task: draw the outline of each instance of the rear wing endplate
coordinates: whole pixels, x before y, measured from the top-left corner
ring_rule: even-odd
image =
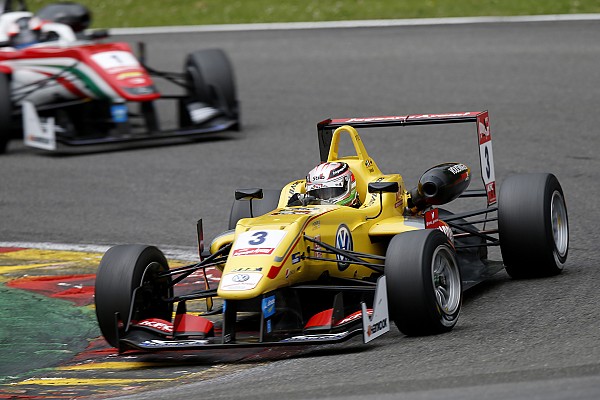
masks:
[[[328,156],[334,130],[340,126],[349,125],[355,128],[364,128],[421,125],[461,123],[476,123],[480,160],[481,173],[486,192],[488,205],[496,204],[496,188],[490,128],[488,111],[476,111],[474,112],[464,112],[437,114],[417,114],[397,116],[380,116],[359,118],[329,119],[319,122],[317,126],[320,156],[321,162],[326,162]]]

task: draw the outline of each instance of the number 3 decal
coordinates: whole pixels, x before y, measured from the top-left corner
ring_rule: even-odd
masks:
[[[485,148],[484,154],[486,162],[486,175],[488,179],[491,177],[491,172],[490,159],[489,150],[487,146]]]
[[[495,182],[494,161],[492,147],[492,141],[490,129],[488,112],[486,111],[476,116],[476,120],[478,137],[480,154],[480,158],[481,176],[487,193],[488,205],[494,204],[496,201],[495,188]]]
[[[258,245],[263,244],[266,240],[268,233],[263,231],[259,231],[252,234],[253,235],[251,236],[256,238],[247,242],[251,245]]]

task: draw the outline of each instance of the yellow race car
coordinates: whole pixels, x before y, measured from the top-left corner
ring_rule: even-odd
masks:
[[[107,250],[97,272],[95,299],[99,325],[106,340],[120,351],[131,349],[160,350],[337,343],[361,334],[365,343],[389,331],[392,321],[405,335],[426,335],[450,331],[457,323],[464,291],[504,268],[514,278],[557,274],[563,269],[568,251],[568,225],[566,205],[560,184],[553,174],[530,174],[508,177],[497,195],[488,111],[324,120],[317,125],[321,162],[306,178],[292,181],[280,191],[237,189],[227,231],[215,238],[204,252],[200,220],[198,230],[201,259],[199,263],[170,269],[162,252],[154,246],[120,245]],[[415,187],[407,187],[400,174],[383,174],[366,149],[357,129],[447,123],[476,123],[483,189],[467,189],[471,181],[471,168],[461,163],[443,163],[426,170]],[[464,197],[485,198],[485,207],[456,215],[437,207]],[[340,139],[346,134],[355,152],[350,156],[340,156]],[[500,246],[503,260],[494,261],[487,259],[487,246]],[[206,279],[206,268],[217,268],[222,272],[217,286]],[[176,288],[194,275],[193,290],[181,291]],[[206,301],[206,310],[198,308],[198,300]]]

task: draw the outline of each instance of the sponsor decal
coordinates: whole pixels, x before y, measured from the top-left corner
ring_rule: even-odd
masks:
[[[224,275],[221,280],[219,284],[219,289],[227,291],[242,291],[254,289],[257,286],[263,275],[258,272],[248,272],[243,274],[237,273],[229,273]]]
[[[296,189],[302,181],[296,181],[292,183],[289,189],[288,194],[289,194],[288,198],[295,193],[296,193]]]
[[[385,318],[383,320],[379,321],[368,326],[367,333],[369,337],[377,333],[378,332],[388,328],[388,320],[389,319]]]
[[[461,163],[459,163],[448,168],[448,169],[452,174],[457,175],[462,172],[468,170],[468,167],[465,165]]]
[[[319,210],[317,209],[295,207],[293,208],[285,208],[278,211],[276,211],[270,214],[271,215],[306,215],[315,214],[319,212]]]
[[[306,335],[296,336],[282,340],[282,342],[301,342],[314,341],[318,342],[319,341],[340,340],[348,336],[350,334],[347,332],[341,332],[343,333],[332,334],[310,335]]]
[[[336,323],[336,326],[342,325],[362,318],[362,311],[356,311],[356,312],[348,316]],[[372,309],[367,309],[367,313],[372,316]]]
[[[258,271],[262,271],[262,267],[243,267],[239,268],[235,268],[230,271],[235,272],[241,272],[254,271],[254,272]]]
[[[45,118],[42,120],[38,115],[34,105],[28,101],[23,101],[22,105],[24,138],[25,145],[51,151],[56,149],[55,124],[54,117]]]
[[[404,205],[404,197],[402,191],[403,190],[401,190],[396,193],[396,197],[395,208],[403,207]]]
[[[488,201],[489,204],[494,204],[497,200],[496,193],[495,182],[490,182],[490,183],[486,185],[486,189]]]
[[[377,122],[398,121],[402,121],[406,119],[408,117],[404,116],[383,116],[382,117],[378,117],[356,118],[351,118],[345,121],[346,123],[359,122]]]
[[[365,167],[369,168],[373,165],[373,161],[372,159],[368,159],[366,160],[365,161]]]
[[[435,209],[430,210],[425,213],[425,227],[426,229],[430,229],[437,228],[439,224],[438,208],[433,208]]]
[[[317,220],[312,223],[312,230],[316,230],[320,229],[321,225],[321,221],[319,220]]]
[[[159,347],[179,347],[196,346],[200,346],[209,344],[209,340],[181,340],[177,341],[159,340],[147,340],[138,344],[142,347],[150,348]]]
[[[419,119],[433,119],[444,118],[463,117],[470,116],[474,113],[470,112],[464,112],[462,113],[456,113],[434,114],[426,114],[410,115],[406,118],[410,120]]]
[[[491,140],[491,135],[489,123],[489,117],[487,112],[477,118],[478,133],[479,141],[480,145]]]
[[[146,319],[148,320],[143,320],[132,325],[136,326],[152,328],[167,334],[173,333],[173,328],[172,324],[166,322],[161,320],[153,319]]]
[[[140,71],[131,71],[127,72],[119,73],[116,77],[117,80],[123,80],[131,78],[143,77],[144,74]],[[142,80],[145,82],[145,79]]]
[[[245,282],[249,280],[250,278],[250,276],[246,274],[237,274],[232,277],[232,281],[238,283]]]
[[[123,123],[127,121],[128,119],[128,109],[126,105],[124,104],[113,104],[110,108],[111,115],[112,119],[113,122],[118,123]]]
[[[276,306],[276,300],[274,295],[270,296],[262,299],[262,309],[263,315],[265,319],[269,318],[275,314],[276,309],[275,304]]]
[[[439,220],[438,211],[437,207],[425,213],[425,229],[438,229],[447,236],[451,243],[454,245],[454,238],[453,233],[450,227],[446,222]]]
[[[454,238],[453,233],[451,229],[448,225],[448,224],[443,221],[441,221],[439,227],[438,225],[438,229],[444,233],[448,238],[453,246],[454,246]]]
[[[372,193],[368,202],[366,205],[367,206],[371,206],[375,203],[378,196],[376,194]]]
[[[319,250],[322,250],[321,246],[319,244],[315,243],[314,243],[314,256],[320,258],[323,256],[322,252]],[[321,235],[316,235],[315,238],[315,240],[320,242],[321,240]]]
[[[296,264],[300,262],[302,258],[301,253],[299,252],[292,254],[292,264]]]
[[[335,245],[337,249],[348,251],[353,251],[353,242],[351,233],[348,227],[344,223],[338,227],[336,235]],[[348,268],[350,264],[349,259],[339,254],[335,254],[338,261],[338,270],[343,271]]]
[[[329,177],[330,179],[335,177],[346,171],[348,169],[348,165],[346,164],[340,164],[340,165],[330,172]]]
[[[245,248],[243,249],[237,249],[233,251],[233,256],[237,256],[258,255],[270,255],[274,250],[274,248]]]
[[[232,253],[233,256],[270,255],[285,236],[287,232],[279,230],[264,230],[262,231],[248,231],[241,234],[236,238]]]

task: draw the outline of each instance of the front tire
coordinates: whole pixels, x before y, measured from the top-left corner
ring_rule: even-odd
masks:
[[[446,235],[437,229],[412,231],[396,235],[391,240],[386,253],[385,269],[390,317],[402,333],[410,336],[436,334],[450,331],[457,322],[462,303],[462,284],[455,252],[449,243]]]
[[[569,236],[567,209],[562,188],[556,177],[550,173],[515,175],[506,179],[500,189],[498,201],[498,224],[501,252],[507,273],[514,278],[532,278],[556,275],[561,272],[567,259]]]
[[[188,94],[190,98],[218,109],[225,113],[227,117],[239,120],[239,107],[236,95],[236,89],[233,68],[226,54],[220,49],[206,49],[194,52],[188,55],[185,64],[185,73],[189,90]]]
[[[172,297],[171,277],[156,278],[158,274],[168,271],[168,263],[162,252],[157,247],[142,245],[119,245],[109,249],[103,256],[98,269],[95,286],[95,297],[96,313],[100,329],[107,342],[114,347],[119,348],[118,338],[127,332],[129,322],[150,318],[158,318],[171,321],[173,304],[164,302],[163,298]],[[132,293],[138,288],[135,295],[135,300]]]

